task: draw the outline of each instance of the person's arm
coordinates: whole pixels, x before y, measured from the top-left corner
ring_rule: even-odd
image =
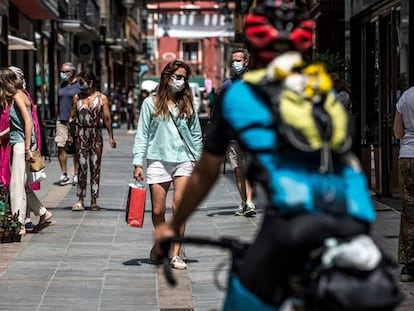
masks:
[[[157,252],[161,255],[161,251],[159,247],[159,242],[168,237],[176,236],[180,229],[201,202],[207,195],[212,188],[218,177],[220,168],[225,156],[215,155],[204,150],[200,159],[196,164],[194,169],[185,187],[180,204],[178,205],[172,218],[169,222],[156,227],[154,233],[155,242],[157,245]]]
[[[133,157],[133,163],[134,169],[133,174],[133,178],[140,181],[144,179],[143,164],[145,160],[145,156],[148,146],[149,138],[151,130],[151,122],[153,111],[153,101],[152,97],[147,97],[144,101],[142,105],[142,109],[139,118],[134,144],[132,149]]]
[[[68,122],[68,128],[69,126],[68,134],[68,138],[67,140],[68,144],[72,144],[73,143],[73,139],[72,135],[76,128],[76,125],[71,126],[72,122],[75,122],[76,117],[77,113],[77,103],[79,99],[79,97],[78,95],[74,95],[72,99],[72,106],[70,116]]]
[[[192,137],[192,141],[195,147],[197,154],[196,153],[197,159],[200,155],[203,147],[203,135],[198,115],[195,111],[194,113],[190,119],[188,126]]]
[[[393,128],[394,136],[398,139],[402,139],[404,135],[404,124],[402,116],[402,114],[396,110],[394,119]]]
[[[16,107],[19,111],[24,123],[24,129],[25,133],[24,142],[26,161],[33,162],[33,159],[31,151],[32,139],[32,131],[33,123],[29,111],[28,106],[25,104],[30,102],[29,101],[26,95],[22,91],[18,91],[14,96],[14,100]]]
[[[79,97],[78,95],[74,95],[72,99],[72,104],[70,116],[68,122],[69,123],[75,120],[77,112],[77,103],[79,99]]]
[[[10,127],[7,127],[7,128],[0,132],[0,140],[6,139],[9,138],[10,134],[9,136],[10,132]]]
[[[112,148],[116,148],[116,142],[113,137],[113,131],[111,117],[110,110],[109,101],[106,95],[102,94],[102,98],[103,112],[105,124],[107,128],[109,137],[109,143]]]

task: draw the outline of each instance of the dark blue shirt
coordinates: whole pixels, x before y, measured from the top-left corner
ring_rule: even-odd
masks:
[[[79,94],[80,92],[80,86],[77,80],[70,84],[66,81],[61,83],[59,87],[58,93],[59,113],[58,120],[61,121],[67,122],[69,120],[72,106],[72,102],[73,96]]]

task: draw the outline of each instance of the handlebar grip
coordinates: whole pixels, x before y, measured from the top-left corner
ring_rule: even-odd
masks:
[[[168,257],[167,258],[163,258],[163,264],[164,274],[167,281],[171,286],[175,286],[176,284],[176,280],[173,275]]]
[[[167,281],[171,286],[175,286],[177,282],[173,275],[170,264],[169,258],[168,256],[171,245],[173,239],[171,238],[163,240],[160,244],[160,245],[163,255],[162,263],[163,265],[164,274]]]

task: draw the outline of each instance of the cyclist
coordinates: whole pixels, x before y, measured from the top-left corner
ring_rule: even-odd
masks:
[[[303,55],[312,45],[313,21],[308,17],[305,1],[271,0],[258,1],[245,20],[245,36],[254,59],[252,69],[243,75],[243,81],[237,81],[219,97],[213,119],[207,133],[204,150],[186,186],[182,201],[171,221],[156,228],[155,235],[156,242],[160,242],[163,238],[177,235],[180,228],[213,186],[217,179],[229,140],[235,136],[249,159],[247,175],[249,180],[263,187],[268,199],[263,222],[255,240],[248,248],[243,259],[238,266],[238,278],[233,279],[232,287],[238,290],[238,298],[231,302],[235,310],[257,310],[271,306],[277,308],[291,294],[288,284],[290,275],[301,272],[310,251],[322,245],[327,237],[346,238],[361,234],[367,234],[375,217],[375,212],[364,176],[355,157],[349,150],[338,154],[333,152],[327,158],[318,152],[307,152],[295,150],[281,144],[282,133],[275,124],[273,110],[270,104],[271,99],[278,98],[287,87],[288,74],[300,71],[300,63],[304,68]],[[323,72],[315,76],[324,82],[320,86],[312,85],[301,75],[289,86],[304,97],[316,90],[321,93],[312,95],[316,98],[322,94],[332,94],[329,81],[324,79],[329,75]],[[266,96],[266,89],[270,89],[273,96]],[[294,120],[301,120],[301,115],[296,115]]]

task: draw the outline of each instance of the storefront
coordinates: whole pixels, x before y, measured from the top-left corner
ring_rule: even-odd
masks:
[[[346,5],[350,34],[348,43],[350,47],[349,51],[351,89],[356,127],[356,152],[360,155],[364,170],[368,177],[370,187],[378,196],[399,196],[398,181],[398,142],[393,136],[392,127],[396,102],[401,93],[409,86],[408,81],[414,72],[410,72],[409,47],[409,37],[408,33],[409,23],[409,0],[379,1],[365,1],[349,1]]]

